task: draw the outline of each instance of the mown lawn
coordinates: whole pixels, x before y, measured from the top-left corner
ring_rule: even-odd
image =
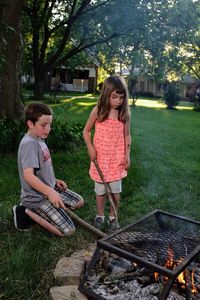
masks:
[[[131,124],[132,136],[131,158],[132,162],[128,177],[124,179],[122,198],[119,213],[119,219],[122,226],[133,222],[154,209],[160,209],[192,218],[200,221],[199,205],[200,197],[200,183],[199,179],[200,169],[200,136],[199,132],[200,122],[200,114],[193,111],[188,104],[182,102],[177,110],[168,110],[161,104],[156,101],[148,100],[138,100],[135,107],[131,107],[132,120]],[[60,239],[51,236],[36,226],[29,232],[19,232],[14,229],[11,211],[12,206],[19,202],[20,188],[17,170],[16,154],[0,154],[0,168],[1,172],[0,183],[0,232],[1,236],[0,251],[0,299],[13,300],[43,300],[48,298],[49,288],[55,284],[52,277],[52,272],[59,258],[70,254],[78,248],[82,249],[87,242],[95,241],[96,237],[78,225],[76,233],[71,237]],[[95,215],[95,205],[93,189],[93,184],[88,175],[89,160],[85,145],[81,144],[71,151],[52,153],[53,162],[57,178],[62,178],[66,180],[70,188],[83,195],[86,205],[76,213],[88,222],[92,222]],[[64,99],[58,104],[52,104],[55,115],[73,122],[85,123],[90,111],[96,102],[96,97],[89,95],[74,96]]]

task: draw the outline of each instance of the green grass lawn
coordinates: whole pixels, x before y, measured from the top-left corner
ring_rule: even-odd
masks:
[[[200,221],[199,205],[200,197],[200,184],[199,180],[200,168],[200,137],[199,133],[200,121],[200,114],[193,111],[189,103],[181,103],[176,110],[168,110],[160,103],[155,100],[138,100],[135,107],[130,107],[132,116],[131,127],[132,135],[131,158],[132,163],[128,176],[123,182],[123,190],[119,214],[119,221],[122,226],[137,220],[146,213],[155,209],[159,209],[192,218]],[[0,299],[13,300],[43,300],[48,298],[49,288],[54,285],[52,273],[59,258],[70,254],[78,248],[82,249],[87,242],[95,241],[96,237],[78,225],[76,233],[71,237],[60,239],[51,236],[36,226],[29,232],[19,232],[15,230],[11,212],[12,206],[19,202],[20,188],[17,170],[16,154],[0,154],[0,168],[1,172],[0,183],[0,232],[1,236],[0,251]],[[85,206],[76,213],[88,222],[92,222],[95,215],[95,204],[93,188],[93,183],[88,176],[89,160],[85,145],[70,151],[61,152],[52,154],[56,176],[66,180],[70,188],[82,194],[85,200]],[[60,103],[52,105],[55,115],[73,122],[77,121],[85,123],[93,106],[96,102],[96,97],[89,95],[73,95],[69,97],[63,97]]]

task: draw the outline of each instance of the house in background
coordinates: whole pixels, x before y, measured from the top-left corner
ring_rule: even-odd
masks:
[[[67,91],[88,92],[93,93],[96,89],[97,85],[98,67],[100,66],[95,63],[91,65],[87,66],[83,68],[83,67],[72,69],[62,66],[59,68],[57,68],[51,72],[49,72],[45,78],[44,87],[45,91],[47,91],[54,90],[56,85],[56,89],[59,90]],[[29,83],[34,84],[34,76],[32,75],[25,75],[21,77],[22,83]]]
[[[61,90],[66,91],[88,92],[92,93],[92,92],[96,91],[97,85],[98,69],[100,65],[100,63],[97,58],[95,50],[93,48],[89,48],[84,50],[85,53],[89,60],[89,61],[86,65],[78,66],[74,68],[71,68],[67,66],[61,66],[53,71],[51,75],[51,89],[53,88],[54,84],[54,82],[59,80],[61,85]],[[75,41],[72,42],[75,43]]]
[[[136,88],[137,92],[141,95],[150,95],[158,97],[161,97],[166,88],[166,83],[160,83],[158,82],[154,79],[143,76],[137,76],[137,81]]]
[[[62,66],[61,67],[56,69],[52,72],[50,84],[52,89],[55,81],[59,80],[61,85],[61,90],[66,91],[90,92],[92,93],[96,90],[97,84],[98,69],[99,65],[99,64],[96,62],[92,64],[83,68],[83,67],[72,69]]]
[[[96,91],[97,85],[98,70],[100,63],[96,57],[96,52],[92,49],[85,49],[84,51],[88,58],[88,62],[86,65],[82,64],[82,66],[78,66],[73,68],[68,66],[63,65],[54,69],[54,70],[48,73],[45,78],[44,87],[46,91],[54,90],[54,89],[66,91],[89,92],[91,93]],[[34,84],[34,76],[27,76],[29,77],[23,76],[22,81],[27,82]]]
[[[194,78],[188,75],[186,75],[184,79],[184,94],[183,94],[185,98],[190,99],[195,93],[197,89],[197,88],[200,84],[200,79]]]
[[[139,70],[136,70],[135,75],[136,81],[135,90],[139,95],[143,95],[161,97],[166,90],[167,87],[169,83],[168,81],[163,82],[159,82],[157,81],[152,77],[151,77],[140,75]],[[194,95],[198,85],[200,84],[200,79],[194,78],[188,75],[185,76],[185,77],[175,82],[174,82],[179,92],[179,94],[181,98],[186,100],[190,100],[192,95]],[[122,71],[122,76],[128,78],[129,74],[130,74],[129,69],[125,69],[123,70]]]

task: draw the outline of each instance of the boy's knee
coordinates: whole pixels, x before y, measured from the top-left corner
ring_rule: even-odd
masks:
[[[84,201],[85,200],[81,199],[79,201],[73,204],[74,205],[70,207],[73,209],[77,209],[81,208],[84,204]]]
[[[76,229],[74,228],[76,227],[72,228],[65,229],[62,231],[63,235],[63,238],[65,236],[69,236],[75,233]]]
[[[84,202],[83,197],[82,200],[81,198],[77,204],[76,208],[81,208],[84,204]]]

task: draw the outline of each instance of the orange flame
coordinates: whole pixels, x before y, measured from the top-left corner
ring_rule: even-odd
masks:
[[[179,263],[184,260],[184,258],[180,258],[179,260],[175,262],[174,259],[174,253],[172,249],[170,247],[167,251],[167,260],[165,266],[167,268],[173,270],[178,264]],[[182,284],[182,287],[185,288],[186,284],[184,272],[183,272],[179,274],[177,278],[177,281]],[[197,293],[197,290],[194,283],[194,274],[195,270],[193,270],[191,274],[191,289],[193,294]],[[155,281],[158,281],[159,277],[159,273],[155,272],[154,271],[154,275]],[[164,281],[167,281],[168,278],[166,277],[164,277]]]

